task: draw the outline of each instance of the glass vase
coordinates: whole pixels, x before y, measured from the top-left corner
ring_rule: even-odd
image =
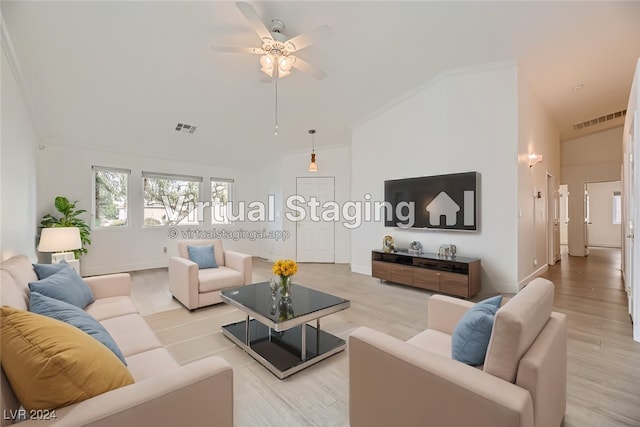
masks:
[[[280,291],[282,298],[290,298],[291,292],[292,283],[292,279],[291,276],[280,276]]]

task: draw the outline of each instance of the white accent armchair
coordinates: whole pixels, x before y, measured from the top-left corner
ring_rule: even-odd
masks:
[[[350,423],[351,427],[406,426],[543,427],[560,427],[566,406],[567,356],[567,315],[552,311],[554,287],[548,280],[536,278],[497,311],[484,365],[480,367],[473,367],[451,359],[451,337],[459,320],[474,303],[441,295],[434,295],[428,301],[428,328],[406,342],[363,326],[350,335],[349,347],[350,407]]]
[[[191,240],[178,242],[178,250],[179,256],[170,258],[169,265],[169,289],[172,295],[187,308],[190,310],[222,302],[218,291],[223,289],[250,284],[252,280],[252,259],[250,255],[232,251],[224,251],[222,241],[216,238],[215,240]],[[189,259],[187,246],[194,246],[213,245],[215,258],[218,268],[199,269],[197,264]]]

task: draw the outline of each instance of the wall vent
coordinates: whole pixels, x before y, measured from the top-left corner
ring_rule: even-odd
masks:
[[[586,128],[595,125],[606,122],[607,121],[626,116],[626,109],[620,111],[601,116],[600,117],[585,121],[586,122],[577,123],[573,125],[574,130],[578,130]]]
[[[175,129],[176,131],[186,133],[193,134],[197,129],[197,127],[193,125],[178,123]]]

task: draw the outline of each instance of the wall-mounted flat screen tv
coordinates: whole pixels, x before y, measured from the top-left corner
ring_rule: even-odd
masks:
[[[391,208],[385,219],[385,226],[409,228],[408,227],[429,229],[448,230],[477,231],[479,227],[479,194],[480,174],[476,172],[461,173],[391,180],[385,181],[385,200]]]

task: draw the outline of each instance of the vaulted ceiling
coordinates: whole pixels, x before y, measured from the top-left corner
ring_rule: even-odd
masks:
[[[317,129],[316,146],[350,143],[350,126],[445,70],[496,61],[517,60],[526,79],[558,127],[564,140],[621,124],[622,118],[574,131],[574,124],[626,109],[635,64],[640,54],[640,2],[479,2],[285,1],[252,3],[265,22],[280,18],[285,24],[284,33],[290,37],[322,25],[331,26],[332,35],[301,51],[298,56],[328,72],[323,81],[296,70],[278,82],[278,136],[274,136],[275,83],[262,83],[257,56],[215,53],[209,45],[259,46],[261,42],[234,2],[222,1],[70,1],[2,1],[1,11],[20,69],[20,77],[43,145],[50,143],[88,147],[122,153],[235,166],[255,166],[284,150],[310,149],[309,128]],[[194,134],[175,132],[178,122],[198,126]]]

